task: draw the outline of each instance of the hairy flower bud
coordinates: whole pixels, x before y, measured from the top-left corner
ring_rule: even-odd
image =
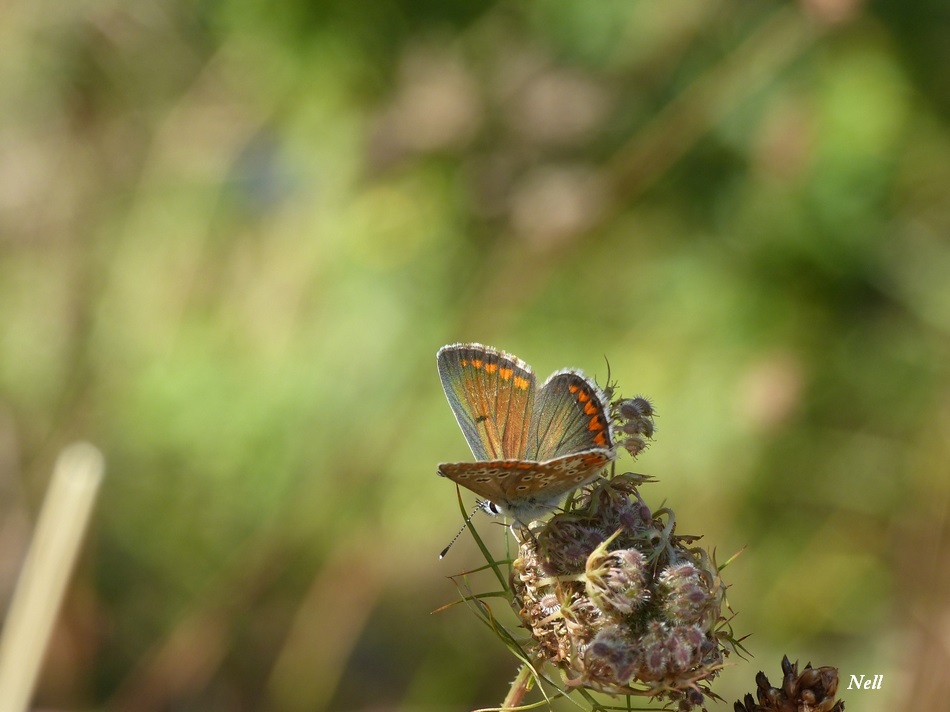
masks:
[[[617,612],[623,615],[631,613],[649,598],[649,593],[645,587],[645,558],[642,553],[635,549],[625,549],[607,552],[605,544],[601,544],[587,559],[585,578],[587,595],[603,610]]]
[[[618,444],[626,449],[631,456],[635,457],[647,447],[647,441],[653,438],[655,431],[655,424],[653,418],[654,410],[649,401],[641,396],[630,399],[624,399],[615,403],[612,412],[617,425]]]
[[[659,581],[665,594],[663,604],[667,618],[682,623],[702,623],[710,615],[719,616],[721,591],[713,591],[705,572],[690,563],[681,563],[666,568],[660,574]]]

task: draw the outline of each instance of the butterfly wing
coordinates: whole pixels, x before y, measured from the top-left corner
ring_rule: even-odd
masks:
[[[528,440],[528,423],[533,411],[535,392],[535,376],[529,366],[514,356],[480,344],[450,344],[441,348],[436,356],[441,381],[451,408],[476,459],[481,460],[498,460],[524,458]],[[471,488],[467,483],[459,482],[464,486]],[[474,490],[483,496],[490,496]]]
[[[439,465],[439,473],[496,505],[505,515],[526,523],[550,511],[566,493],[590,481],[609,463],[613,456],[613,451],[599,448],[555,458],[544,462],[534,462],[515,460],[482,461],[474,463],[447,463]]]
[[[578,371],[570,369],[557,372],[551,376],[539,390],[535,400],[525,459],[543,461],[592,450],[600,450],[612,453],[614,445],[609,413],[609,404],[603,392],[591,381]]]
[[[524,487],[523,479],[527,476],[529,483],[533,477],[532,468],[536,468],[538,463],[533,463],[516,460],[491,460],[472,463],[444,463],[439,465],[438,474],[443,476],[470,490],[481,497],[495,503],[510,499],[509,491],[515,491],[520,484]]]

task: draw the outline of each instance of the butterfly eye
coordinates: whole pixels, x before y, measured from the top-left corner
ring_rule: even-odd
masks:
[[[494,503],[488,500],[482,500],[481,505],[482,509],[487,513],[493,516],[498,516],[502,514],[501,509]]]

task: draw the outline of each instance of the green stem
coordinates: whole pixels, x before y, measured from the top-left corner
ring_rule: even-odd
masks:
[[[501,710],[509,710],[518,707],[521,703],[526,693],[529,688],[532,677],[531,670],[529,666],[525,664],[521,668],[518,674],[512,683],[507,695],[501,706]]]

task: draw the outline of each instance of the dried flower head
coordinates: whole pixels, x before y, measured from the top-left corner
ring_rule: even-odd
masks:
[[[844,712],[844,701],[835,699],[838,685],[838,672],[836,668],[828,667],[813,668],[809,662],[799,675],[797,660],[793,665],[785,655],[782,660],[783,681],[780,688],[772,687],[766,675],[760,671],[756,676],[756,699],[750,694],[746,694],[744,700],[735,702],[734,707],[735,712]]]
[[[513,568],[512,589],[519,616],[535,642],[535,657],[561,668],[571,686],[582,686],[605,693],[653,696],[673,701],[688,710],[712,694],[707,684],[720,672],[727,651],[722,641],[729,638],[721,612],[725,592],[718,570],[705,551],[687,546],[695,537],[676,536],[672,511],[664,508],[655,517],[641,501],[636,487],[646,479],[629,473],[593,484],[578,500],[573,511],[558,514],[530,535],[523,536]],[[538,603],[552,597],[560,603],[558,609]]]

